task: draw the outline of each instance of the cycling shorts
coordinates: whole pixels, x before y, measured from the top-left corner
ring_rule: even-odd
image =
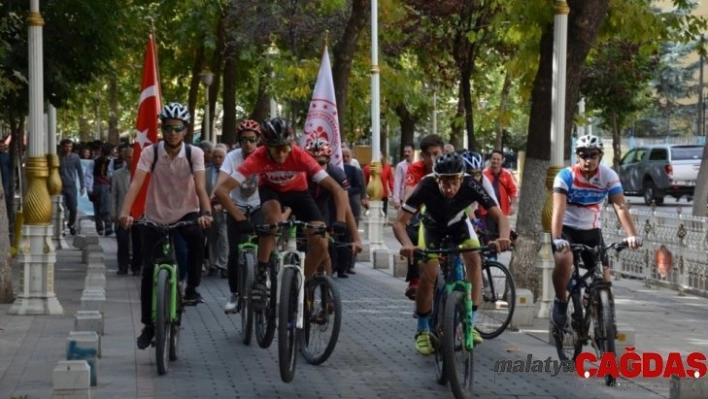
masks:
[[[276,200],[283,206],[291,208],[292,212],[296,219],[307,223],[318,222],[326,222],[308,190],[300,191],[279,192],[263,184],[259,188],[259,194],[262,205],[271,200]]]
[[[425,223],[421,223],[421,233],[418,237],[418,247],[422,249],[433,248],[440,248],[444,238],[448,237],[450,241],[460,247],[469,248],[480,248],[480,243],[469,218],[465,218],[443,229],[425,225]]]
[[[571,243],[582,244],[594,247],[599,245],[604,247],[604,241],[601,229],[597,228],[596,229],[582,230],[577,229],[567,226],[562,226],[562,238]],[[587,269],[589,264],[592,267],[594,261],[592,255],[584,252],[582,256],[583,263]],[[604,266],[609,265],[608,257],[606,252],[603,252],[601,257]]]

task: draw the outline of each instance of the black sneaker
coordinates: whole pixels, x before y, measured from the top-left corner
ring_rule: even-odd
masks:
[[[255,312],[263,312],[265,308],[265,303],[268,297],[268,290],[265,282],[261,282],[255,281],[252,287],[251,294],[251,306]]]
[[[349,278],[349,276],[344,272],[338,272],[337,275],[338,278]]]
[[[137,340],[137,347],[142,350],[143,350],[150,346],[154,337],[154,325],[146,325],[143,329],[141,334]]]
[[[77,234],[77,230],[73,227],[69,227],[69,231],[72,236],[75,236]]]
[[[184,305],[195,305],[199,303],[203,303],[205,302],[203,298],[199,292],[193,289],[187,289],[185,294],[183,298],[183,301]]]
[[[567,318],[567,302],[563,302],[556,298],[555,297],[552,312],[552,321],[555,327],[561,330],[566,330]]]

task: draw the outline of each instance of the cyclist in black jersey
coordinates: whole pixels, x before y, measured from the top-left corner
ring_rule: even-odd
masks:
[[[393,226],[394,233],[402,246],[399,254],[412,259],[416,248],[438,248],[442,239],[446,236],[451,237],[454,244],[464,247],[479,247],[480,245],[471,223],[465,212],[472,203],[477,202],[488,210],[490,215],[499,223],[500,237],[496,242],[499,251],[509,250],[511,243],[509,239],[510,229],[508,220],[484,188],[470,176],[465,174],[465,165],[461,155],[454,153],[447,153],[437,158],[433,167],[433,174],[425,176],[404,203]],[[438,261],[434,259],[420,266],[421,278],[416,297],[416,310],[418,317],[418,326],[415,342],[416,350],[423,355],[430,355],[435,350],[431,342],[428,318],[432,309],[433,287],[437,273]],[[481,260],[477,252],[462,253],[468,281],[472,283],[472,299],[475,304],[482,301],[482,287]],[[424,205],[426,210],[422,218],[423,231],[416,246],[406,234],[406,224]],[[474,341],[477,345],[482,342],[482,337],[475,331]],[[473,306],[472,313],[473,325],[475,319],[477,306]]]

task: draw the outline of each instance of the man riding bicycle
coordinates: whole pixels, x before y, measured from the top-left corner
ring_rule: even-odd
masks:
[[[418,248],[439,248],[443,237],[448,236],[456,246],[472,248],[480,246],[470,221],[465,212],[472,203],[477,202],[489,210],[490,215],[496,219],[500,226],[500,238],[495,242],[499,250],[504,251],[510,249],[510,230],[508,221],[489,194],[470,176],[465,174],[465,165],[461,155],[454,153],[446,153],[437,158],[433,166],[433,174],[423,178],[414,191],[406,200],[393,226],[394,234],[403,247],[400,251],[400,255],[413,259],[416,248],[416,244],[412,243],[406,232],[406,226],[412,216],[425,206],[426,212],[422,219],[423,231],[419,238]],[[438,264],[435,258],[420,266],[421,277],[416,298],[416,310],[418,317],[418,328],[415,337],[415,348],[421,355],[430,355],[434,350],[430,335],[429,318],[432,309],[433,287],[436,278]],[[472,325],[474,325],[478,303],[482,302],[482,287],[481,258],[477,252],[465,252],[462,256],[466,269],[467,280],[472,284],[472,298],[474,305],[472,309]],[[474,330],[474,341],[477,345],[482,342],[482,337]]]
[[[201,278],[201,267],[204,256],[204,229],[210,226],[212,220],[211,207],[205,186],[205,172],[203,151],[197,147],[190,147],[191,160],[187,160],[187,151],[183,140],[190,122],[190,113],[186,107],[178,103],[170,103],[163,108],[159,116],[164,140],[143,150],[123,204],[119,219],[120,223],[127,229],[132,225],[134,219],[130,215],[131,208],[148,174],[152,175],[148,189],[144,215],[146,219],[159,224],[171,224],[181,221],[197,220],[199,225],[187,225],[177,229],[187,242],[189,268],[184,300],[185,304],[195,304],[201,300],[201,296],[196,290]],[[150,344],[154,336],[154,326],[152,320],[152,299],[154,259],[162,256],[160,242],[161,236],[159,232],[146,228],[142,233],[144,249],[143,270],[141,284],[141,322],[145,325],[137,343],[138,349],[146,349]]]
[[[324,218],[308,191],[307,177],[311,178],[334,195],[336,208],[336,222],[331,226],[336,235],[343,234],[346,230],[346,211],[349,206],[347,194],[341,186],[323,170],[321,166],[302,149],[294,145],[292,129],[285,118],[274,118],[263,123],[261,134],[264,146],[259,148],[223,182],[215,188],[216,195],[222,205],[237,222],[239,231],[248,232],[254,229],[240,209],[229,200],[229,192],[245,182],[251,175],[259,175],[259,193],[265,222],[270,224],[281,222],[282,206],[288,206],[298,219],[309,223],[324,225]],[[259,238],[258,259],[258,267],[251,295],[254,310],[262,311],[268,293],[266,283],[268,266],[275,243],[275,238],[271,235],[264,235]],[[306,231],[308,250],[305,260],[305,275],[309,277],[314,274],[327,255],[327,240],[321,235],[311,231]],[[355,250],[361,251],[361,247],[355,245]]]
[[[641,246],[642,240],[637,234],[632,218],[626,205],[622,186],[616,172],[610,168],[600,164],[603,154],[603,142],[595,135],[584,135],[578,139],[576,153],[578,160],[577,164],[561,170],[555,178],[553,188],[552,234],[555,262],[553,281],[555,292],[552,320],[556,328],[565,329],[567,321],[567,285],[572,272],[573,254],[569,250],[571,242],[593,246],[604,245],[600,222],[601,205],[608,197],[613,204],[622,225],[628,236],[626,241],[632,250]],[[604,280],[610,281],[607,256],[603,254]],[[593,265],[593,260],[590,254],[583,254],[584,265]]]

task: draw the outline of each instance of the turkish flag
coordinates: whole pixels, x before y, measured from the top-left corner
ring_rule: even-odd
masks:
[[[343,162],[341,144],[341,135],[338,120],[337,108],[333,78],[327,48],[325,45],[323,53],[321,64],[306,120],[303,134],[300,144],[302,148],[306,147],[308,143],[318,138],[324,138],[328,140],[333,151],[330,162],[333,165],[343,169]]]
[[[137,137],[133,145],[134,150],[132,167],[131,168],[131,179],[134,175],[142,152],[145,147],[158,142],[158,116],[161,110],[161,100],[156,51],[153,34],[150,34],[145,54],[143,69],[141,89],[136,127],[137,129]],[[131,216],[135,218],[139,218],[143,215],[145,206],[147,191],[150,180],[150,175],[148,175],[131,209]]]

